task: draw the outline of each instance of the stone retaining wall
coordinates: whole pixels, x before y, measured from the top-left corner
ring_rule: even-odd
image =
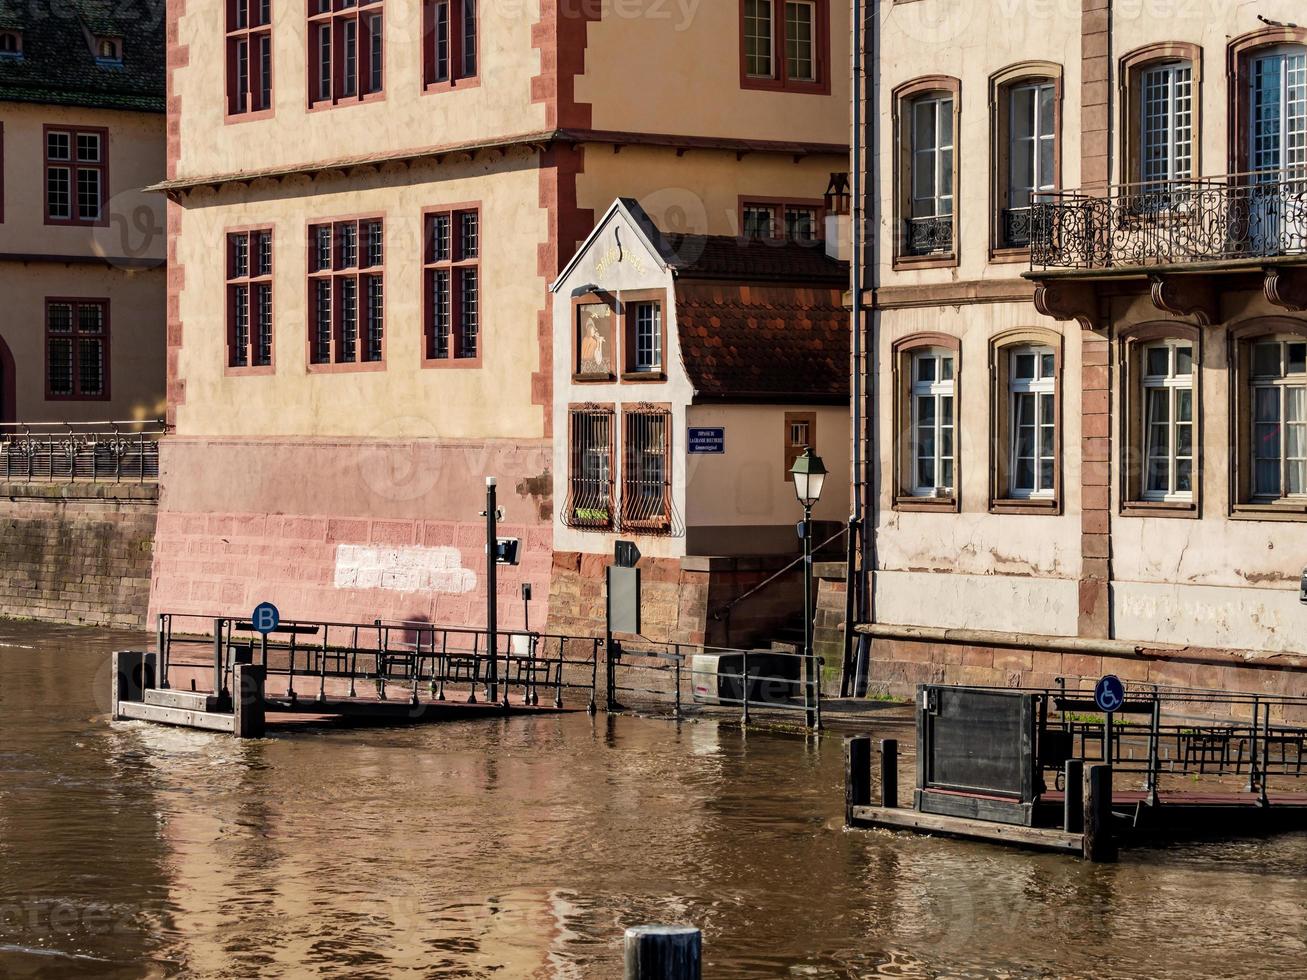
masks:
[[[149,597],[153,539],[156,525],[158,492],[154,484],[10,484],[0,484],[0,615],[117,628],[145,628]]]

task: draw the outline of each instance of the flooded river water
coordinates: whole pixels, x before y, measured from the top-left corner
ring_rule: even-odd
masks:
[[[225,736],[107,721],[108,654],[113,647],[140,646],[139,636],[0,622],[0,976],[397,977],[620,978],[621,933],[626,925],[664,921],[696,924],[705,932],[705,977],[1015,977],[1302,976],[1307,968],[1307,836],[1129,852],[1119,865],[1102,866],[986,846],[842,828],[842,741],[740,731],[735,725],[573,715],[458,723],[401,730],[302,732],[242,743]]]

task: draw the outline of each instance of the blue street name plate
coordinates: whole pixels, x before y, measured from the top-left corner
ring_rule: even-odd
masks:
[[[717,427],[699,428],[691,427],[688,431],[688,453],[693,454],[724,454],[725,431],[723,427]]]

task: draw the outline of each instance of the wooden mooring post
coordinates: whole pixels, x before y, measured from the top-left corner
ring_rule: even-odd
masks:
[[[898,743],[896,739],[886,739],[881,741],[881,766],[882,806],[886,808],[898,808]]]
[[[234,668],[233,695],[233,707],[235,718],[233,733],[239,738],[262,738],[265,733],[265,665],[245,664],[236,664]]]
[[[648,925],[628,928],[625,933],[625,980],[701,980],[702,933],[699,929],[683,926]]]
[[[869,736],[853,736],[845,739],[846,826],[854,826],[854,808],[871,805],[871,740]]]
[[[1065,764],[1064,773],[1064,810],[1063,829],[1068,833],[1082,833],[1084,826],[1084,765],[1081,759],[1068,759]]]
[[[1083,785],[1083,855],[1086,860],[1098,863],[1115,861],[1117,857],[1117,846],[1112,830],[1112,766],[1104,764],[1097,764],[1085,767]]]

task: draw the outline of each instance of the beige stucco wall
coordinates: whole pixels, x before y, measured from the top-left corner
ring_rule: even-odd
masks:
[[[96,421],[163,418],[165,286],[163,270],[127,271],[100,265],[0,261],[0,336],[13,356],[16,377],[15,418],[20,421]],[[46,400],[45,303],[47,297],[108,299],[110,319],[109,400]]]
[[[1151,3],[1122,4],[1113,14],[1113,57],[1117,58],[1146,45],[1163,42],[1186,42],[1200,45],[1203,50],[1202,66],[1201,173],[1208,175],[1226,174],[1234,168],[1228,160],[1229,119],[1228,108],[1232,96],[1227,79],[1227,49],[1232,39],[1267,27],[1259,16],[1273,23],[1303,24],[1303,4],[1297,0],[1259,0],[1253,3],[1232,3],[1227,0],[1155,0]],[[1117,180],[1134,178],[1123,178],[1120,159],[1114,144],[1114,173]]]
[[[604,3],[605,17],[589,26],[585,74],[576,81],[576,98],[593,104],[593,124],[596,129],[739,138],[844,144],[848,143],[850,36],[848,4],[836,0],[829,5],[830,56],[826,69],[831,79],[830,95],[745,90],[740,83],[740,0],[630,0],[620,3]]]
[[[785,465],[785,417],[787,412],[810,412],[816,414],[815,454],[821,457],[829,474],[812,518],[819,521],[846,522],[848,518],[847,475],[849,471],[849,412],[846,406],[802,405],[692,405],[687,413],[687,426],[725,428],[725,453],[720,455],[690,455],[687,464],[687,523],[710,527],[792,526],[803,516]]]
[[[1081,50],[1079,3],[1069,16],[1069,4],[1004,0],[998,4],[921,2],[904,4],[880,3],[882,36],[878,111],[880,130],[878,165],[880,216],[878,234],[880,282],[885,286],[981,279],[1012,278],[1027,270],[1025,265],[989,262],[991,163],[990,76],[1012,65],[1032,61],[1050,61],[1063,67],[1062,186],[1079,187]],[[955,202],[960,263],[957,269],[891,271],[895,238],[903,234],[894,221],[894,167],[899,145],[892,128],[893,92],[900,85],[926,75],[950,75],[961,81],[961,102],[955,144],[958,192]],[[1006,13],[993,7],[1012,8]]]
[[[832,171],[847,171],[849,163],[845,156],[818,155],[795,161],[790,154],[749,154],[740,159],[732,152],[695,150],[679,155],[671,148],[629,146],[616,153],[603,145],[591,145],[586,148],[584,169],[577,179],[578,205],[593,210],[597,219],[617,197],[635,197],[654,222],[665,232],[734,235],[741,231],[739,209],[740,197],[822,200]]]
[[[165,168],[164,119],[163,115],[0,102],[0,121],[3,125],[4,221],[0,225],[0,253],[94,255],[119,258],[163,260],[165,254],[164,202],[158,194],[144,193],[143,188],[163,178]],[[108,226],[104,227],[45,225],[44,126],[97,126],[108,129]]]
[[[1080,336],[1078,331],[1038,316],[1028,304],[1010,304],[883,311],[877,314],[879,371],[876,389],[880,519],[877,541],[877,620],[882,622],[1010,629],[1073,635],[1076,631],[1081,522],[1080,507]],[[1050,328],[1063,337],[1063,380],[1060,403],[1063,456],[1060,476],[1063,507],[1058,515],[990,514],[989,510],[991,395],[989,364],[991,339],[1007,330],[1034,326]],[[894,511],[894,454],[899,441],[893,428],[895,394],[891,385],[892,347],[897,340],[924,332],[938,332],[958,337],[962,345],[956,374],[959,514]]]
[[[382,172],[364,177],[257,186],[246,192],[197,192],[183,212],[177,259],[185,268],[185,288],[179,300],[184,333],[179,365],[186,398],[177,411],[178,432],[188,435],[321,435],[369,437],[536,438],[543,436],[544,410],[532,402],[530,375],[541,368],[537,316],[544,303],[546,282],[537,274],[537,246],[547,238],[535,155],[521,151],[493,164],[474,162]],[[307,225],[314,221],[349,215],[381,215],[385,221],[385,369],[310,374],[307,369]],[[479,201],[481,209],[481,335],[484,354],[481,368],[422,368],[422,209]],[[274,375],[235,376],[226,374],[224,230],[252,224],[274,228]]]
[[[539,0],[481,4],[479,84],[431,94],[423,93],[421,54],[422,20],[419,0],[385,4],[385,97],[379,101],[308,111],[306,17],[304,4],[273,3],[274,112],[270,118],[228,123],[226,115],[223,4],[190,3],[178,24],[178,41],[189,48],[189,65],[175,70],[173,94],[181,99],[183,115],[182,148],[177,177],[230,173],[472,141],[500,135],[538,132],[545,127],[545,105],[531,101],[531,79],[540,73],[540,52],[532,46],[532,28],[539,20]]]

